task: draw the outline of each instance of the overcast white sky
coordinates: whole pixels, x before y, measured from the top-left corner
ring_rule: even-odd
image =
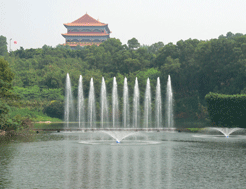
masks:
[[[63,24],[71,22],[77,19],[87,13],[94,18],[108,24],[109,28],[112,32],[110,36],[120,39],[123,44],[126,44],[128,40],[134,37],[142,44],[150,45],[157,42],[161,41],[165,44],[171,42],[175,43],[180,40],[193,39],[205,40],[213,38],[217,38],[220,34],[226,35],[227,32],[246,34],[246,0],[41,0],[0,0],[0,35],[7,37],[7,43],[12,38],[11,46],[13,50],[19,49],[21,46],[25,48],[40,48],[45,44],[53,47],[66,41],[60,34],[67,32]],[[12,43],[17,40],[17,45]]]

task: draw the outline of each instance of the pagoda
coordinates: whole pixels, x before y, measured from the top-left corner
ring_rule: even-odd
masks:
[[[110,31],[108,27],[108,24],[102,23],[95,19],[90,16],[87,13],[78,19],[70,23],[64,24],[64,25],[67,29],[67,33],[61,35],[65,38],[66,42],[64,45],[68,45],[73,48],[77,46],[97,45],[97,46],[101,44],[102,42],[107,40],[110,36],[109,36],[111,32]]]

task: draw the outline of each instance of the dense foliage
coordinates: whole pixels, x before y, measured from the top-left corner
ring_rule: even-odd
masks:
[[[17,99],[17,96],[13,93],[12,88],[12,82],[14,75],[11,71],[9,67],[9,65],[7,61],[0,57],[0,129],[14,128],[15,127],[20,123],[18,120],[12,119],[9,116],[10,107],[13,103],[13,101]]]
[[[29,110],[33,108],[37,111],[44,111],[47,106],[51,106],[51,100],[63,101],[66,74],[69,72],[73,88],[73,93],[76,99],[79,75],[83,75],[84,95],[88,98],[90,77],[93,77],[98,108],[102,75],[106,82],[109,101],[111,101],[112,83],[114,75],[117,79],[119,99],[122,100],[122,90],[124,77],[128,78],[130,101],[132,102],[133,91],[135,78],[138,77],[142,104],[147,78],[150,78],[152,94],[152,101],[154,103],[156,80],[159,76],[161,80],[163,102],[165,102],[166,84],[168,75],[171,75],[175,101],[175,118],[188,118],[205,119],[207,115],[206,110],[205,95],[211,92],[230,94],[246,93],[246,73],[246,35],[228,32],[226,36],[221,35],[218,39],[213,39],[206,41],[200,41],[196,39],[180,40],[176,44],[170,43],[164,45],[161,41],[150,46],[142,45],[134,38],[128,41],[127,45],[123,45],[119,39],[112,38],[106,41],[99,46],[78,47],[74,50],[67,46],[58,45],[55,49],[46,45],[41,48],[35,49],[25,49],[21,47],[20,49],[12,52],[6,57],[15,76],[13,80],[14,91],[19,94],[22,100],[27,102]]]
[[[236,127],[245,128],[246,116],[246,96],[245,94],[237,95],[226,95],[215,93],[208,93],[205,98],[207,103],[207,104],[209,115],[212,122],[214,126],[231,127]]]

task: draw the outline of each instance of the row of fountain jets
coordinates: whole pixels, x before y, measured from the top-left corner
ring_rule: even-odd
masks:
[[[155,121],[152,120],[151,95],[151,90],[149,77],[147,80],[145,93],[144,106],[144,113],[142,122],[140,116],[140,95],[138,83],[138,79],[136,77],[135,82],[133,100],[132,113],[130,113],[129,102],[128,86],[127,82],[127,78],[124,79],[123,94],[123,98],[122,121],[119,120],[119,105],[117,87],[117,82],[115,77],[113,78],[112,99],[111,115],[109,119],[109,109],[106,86],[105,81],[103,76],[102,79],[101,88],[100,105],[101,103],[100,112],[100,128],[159,128],[164,127],[162,120],[162,109],[161,88],[159,76],[157,79],[156,91],[155,104]],[[83,82],[82,75],[80,75],[79,80],[78,90],[77,109],[77,119],[79,128],[96,128],[97,123],[96,116],[96,102],[95,95],[93,77],[90,81],[90,86],[88,98],[87,111],[87,121],[85,114],[85,100],[83,92]],[[65,99],[65,106],[64,115],[66,127],[69,128],[70,121],[73,121],[72,118],[75,114],[75,110],[74,108],[72,90],[70,78],[67,72],[66,82]],[[174,123],[173,118],[173,94],[171,84],[171,78],[169,74],[167,83],[165,111],[166,115],[166,127],[172,128]]]

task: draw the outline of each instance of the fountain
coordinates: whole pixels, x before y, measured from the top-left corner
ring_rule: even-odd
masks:
[[[208,127],[210,128],[206,128],[210,130],[215,130],[221,132],[227,139],[230,135],[231,134],[236,131],[241,130],[243,129],[241,128],[224,128],[220,127],[222,128],[216,127]]]
[[[97,130],[102,131],[110,136],[119,142],[129,136],[136,135],[136,131],[147,131],[164,129],[162,123],[162,107],[161,92],[160,77],[157,78],[155,101],[155,127],[152,123],[152,107],[150,79],[147,79],[143,105],[143,115],[142,119],[143,125],[140,124],[141,121],[140,117],[140,92],[138,84],[138,80],[136,77],[135,81],[133,93],[132,112],[130,113],[127,78],[124,78],[122,101],[122,116],[119,115],[119,103],[116,76],[113,79],[111,111],[112,119],[109,123],[109,107],[108,103],[106,86],[104,77],[102,77],[100,100],[100,126],[96,126],[96,102],[93,77],[91,78],[90,83],[87,107],[85,107],[85,101],[83,91],[83,78],[80,74],[78,86],[78,103],[77,107],[78,117],[78,128],[83,131],[93,131]],[[65,116],[66,128],[69,128],[69,121],[73,120],[71,115],[74,115],[71,85],[69,74],[67,74],[65,100]],[[169,75],[167,86],[167,101],[166,105],[167,119],[167,126],[169,129],[173,127],[173,96],[171,86],[171,80]],[[84,124],[86,123],[85,116],[85,109],[87,109],[87,125]],[[122,123],[119,123],[119,117],[122,117]]]
[[[135,80],[134,92],[133,101],[133,126],[134,128],[138,128],[138,127],[140,124],[140,101],[139,103],[140,97],[138,83],[137,77]]]
[[[79,127],[80,129],[82,125],[82,129],[85,125],[84,124],[85,120],[84,103],[83,86],[82,79],[82,75],[80,75],[78,89],[78,117]]]
[[[161,92],[160,79],[158,76],[157,80],[156,91],[155,106],[155,116],[156,128],[160,128],[162,125],[162,107]]]
[[[130,119],[129,109],[129,105],[128,90],[127,79],[125,76],[124,80],[123,93],[123,127],[125,128],[129,127]]]
[[[68,72],[66,77],[65,96],[65,103],[64,118],[66,126],[65,127],[69,128],[69,123],[71,120],[74,121],[74,113],[73,98],[72,94],[71,83],[70,78]]]
[[[108,127],[108,120],[109,122],[108,115],[108,104],[107,97],[106,86],[105,81],[103,76],[102,78],[101,93],[101,128]]]
[[[90,83],[89,95],[88,100],[88,125],[89,123],[88,127],[91,128],[95,128],[96,124],[95,126],[96,119],[96,115],[95,100],[94,87],[93,78],[91,78]]]
[[[144,122],[145,128],[147,128],[151,127],[151,114],[152,110],[151,107],[151,94],[150,81],[148,77],[147,81],[145,94],[144,105]]]
[[[112,98],[112,116],[113,128],[115,128],[118,123],[119,110],[118,105],[118,97],[117,86],[116,77],[113,78],[113,83]]]
[[[119,131],[121,132],[117,131],[101,131],[104,133],[112,137],[112,138],[116,140],[116,143],[119,143],[124,139],[130,136],[136,135],[140,134],[138,132],[126,131]]]
[[[166,117],[167,127],[169,128],[173,128],[174,124],[173,115],[173,94],[171,84],[171,78],[169,74],[168,77],[167,85],[166,96]]]

